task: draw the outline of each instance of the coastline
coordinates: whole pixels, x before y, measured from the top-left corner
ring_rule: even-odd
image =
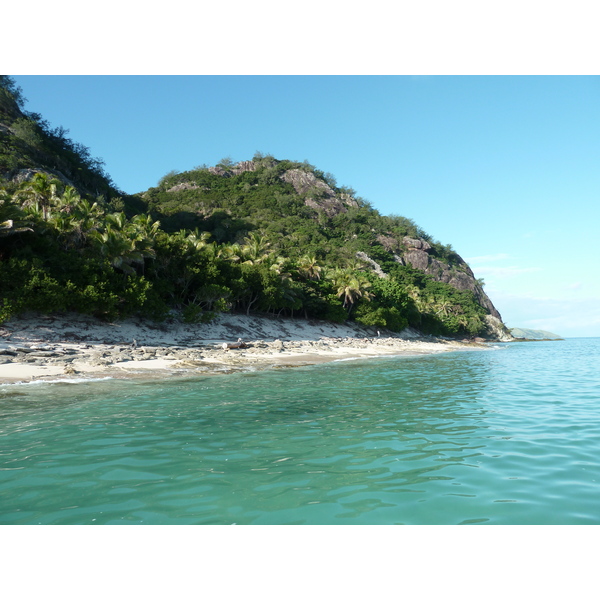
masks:
[[[416,332],[404,331],[398,334],[353,324],[341,324],[312,320],[221,314],[213,322],[204,324],[187,324],[174,321],[160,324],[134,319],[108,323],[80,314],[56,315],[27,314],[10,320],[0,326],[0,385],[38,381],[75,380],[105,378],[147,379],[184,376],[215,375],[235,372],[310,365],[333,361],[399,355],[411,356],[485,347],[482,343],[419,336]],[[223,347],[241,338],[247,347],[226,349]]]

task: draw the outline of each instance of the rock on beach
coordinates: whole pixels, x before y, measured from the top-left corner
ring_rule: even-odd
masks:
[[[338,324],[326,322],[224,314],[211,323],[190,325],[175,321],[159,324],[133,319],[115,323],[105,323],[88,316],[77,315],[28,315],[12,319],[0,326],[0,383],[88,376],[92,377],[105,376],[125,378],[203,374],[262,369],[284,366],[301,366],[345,358],[361,358],[394,354],[418,354],[440,352],[483,345],[416,336],[415,332],[407,331],[397,334],[382,332],[352,324]]]

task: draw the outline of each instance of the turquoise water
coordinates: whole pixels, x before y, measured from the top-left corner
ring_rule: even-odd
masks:
[[[0,386],[0,524],[580,524],[600,524],[600,338],[580,338],[557,342],[499,344],[486,351],[467,351],[428,356],[373,359],[257,373],[144,382],[113,380],[95,382]]]

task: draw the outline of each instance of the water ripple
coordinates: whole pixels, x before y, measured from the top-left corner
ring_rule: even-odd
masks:
[[[0,523],[309,524],[510,524],[599,523],[600,464],[599,339],[503,346],[497,351],[341,363],[284,371],[264,372],[251,378],[239,375],[172,382],[129,382],[113,380],[66,385],[31,386],[0,395]]]

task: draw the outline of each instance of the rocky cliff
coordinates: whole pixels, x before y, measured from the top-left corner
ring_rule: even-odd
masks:
[[[414,239],[406,237],[403,240],[404,251],[401,258],[403,262],[430,275],[437,281],[447,283],[459,290],[468,290],[473,292],[479,303],[493,316],[501,321],[501,316],[474,276],[473,272],[468,265],[461,257],[457,256],[451,265],[435,258],[431,255],[432,247],[428,242],[422,239]]]

